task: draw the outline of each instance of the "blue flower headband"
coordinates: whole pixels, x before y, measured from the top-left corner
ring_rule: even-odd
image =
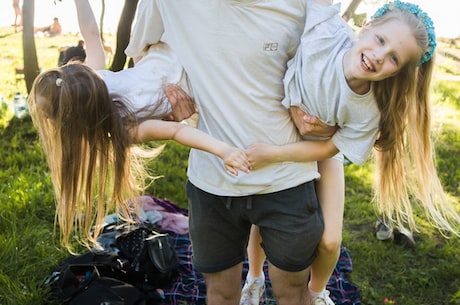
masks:
[[[429,40],[428,47],[429,45],[429,50],[425,52],[420,60],[419,65],[420,65],[430,60],[433,55],[436,48],[436,39],[434,25],[431,19],[425,12],[420,9],[418,5],[413,4],[399,1],[400,0],[394,0],[396,1],[386,4],[377,10],[375,14],[370,19],[374,19],[381,16],[395,8],[405,11],[407,11],[413,14],[424,23]]]

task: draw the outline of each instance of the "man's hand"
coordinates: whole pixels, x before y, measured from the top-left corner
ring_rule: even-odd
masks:
[[[172,84],[168,84],[163,87],[164,92],[170,103],[172,108],[172,113],[164,118],[166,120],[173,121],[177,121],[179,122],[193,115],[196,111],[195,106],[191,97],[179,86]]]
[[[316,117],[306,113],[298,107],[291,107],[290,110],[291,117],[295,124],[299,132],[303,136],[328,137],[330,137],[336,132],[339,127],[337,126],[330,126],[321,121]]]

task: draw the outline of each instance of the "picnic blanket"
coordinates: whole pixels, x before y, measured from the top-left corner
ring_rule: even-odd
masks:
[[[206,292],[205,282],[202,274],[195,269],[192,263],[192,255],[193,251],[188,233],[183,234],[179,234],[169,229],[168,232],[174,241],[175,250],[180,263],[179,270],[179,274],[177,280],[170,285],[163,288],[164,298],[161,305],[183,304],[206,305]],[[332,275],[327,285],[327,289],[330,291],[332,300],[338,305],[361,305],[360,289],[350,281],[349,276],[352,271],[352,262],[350,254],[344,245],[342,245],[338,262]],[[158,206],[161,213],[176,213],[184,216],[188,216],[186,210],[180,208],[172,202],[152,196],[154,204]],[[268,305],[275,305],[276,301],[273,295],[270,280],[268,274],[268,266],[265,262],[264,270],[266,281],[266,289],[263,298],[263,304]],[[242,286],[248,270],[248,262],[246,258],[243,265]]]

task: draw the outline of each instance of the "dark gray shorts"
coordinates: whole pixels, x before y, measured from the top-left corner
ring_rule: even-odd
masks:
[[[316,256],[316,250],[324,229],[323,220],[319,203],[316,195],[314,182],[310,182],[285,190],[273,193],[240,197],[231,197],[217,196],[204,191],[187,182],[187,195],[189,199],[189,215],[190,233],[193,249],[193,262],[196,269],[201,272],[208,273],[219,272],[234,266],[245,259],[246,249],[251,225],[255,224],[259,226],[263,241],[262,245],[269,261],[278,268],[291,272],[298,272],[310,266]]]

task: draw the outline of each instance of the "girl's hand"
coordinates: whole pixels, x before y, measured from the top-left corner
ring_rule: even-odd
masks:
[[[249,162],[245,152],[243,150],[232,147],[229,147],[225,152],[222,158],[224,162],[225,169],[230,173],[238,177],[238,170],[246,173],[250,173]]]
[[[275,151],[275,146],[263,143],[254,143],[245,151],[249,161],[250,168],[251,170],[260,168],[270,164],[271,163],[275,162],[273,158],[273,154]]]

